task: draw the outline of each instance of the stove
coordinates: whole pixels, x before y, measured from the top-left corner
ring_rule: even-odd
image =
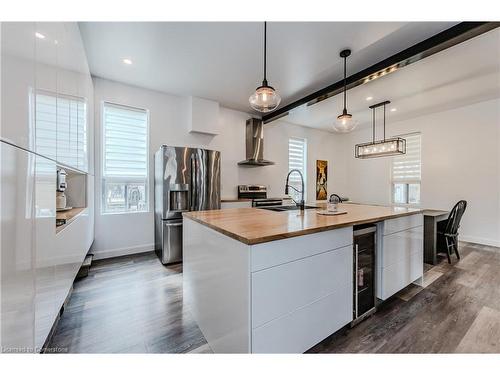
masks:
[[[283,205],[283,198],[267,198],[267,187],[263,185],[238,185],[238,197],[239,199],[243,198],[252,199],[252,207],[276,206]]]

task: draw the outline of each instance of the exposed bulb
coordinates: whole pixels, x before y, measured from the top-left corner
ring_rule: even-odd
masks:
[[[257,88],[254,94],[250,96],[249,101],[252,108],[260,112],[269,112],[277,108],[280,103],[281,99],[279,95],[274,89],[273,87],[269,86],[264,82],[263,85]]]
[[[336,132],[342,133],[346,133],[350,132],[356,128],[357,124],[357,122],[353,119],[351,114],[349,114],[345,111],[344,113],[338,116],[336,121],[333,127]]]

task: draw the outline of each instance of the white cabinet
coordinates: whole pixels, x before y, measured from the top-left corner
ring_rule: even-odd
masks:
[[[93,100],[93,87],[84,49],[77,24],[60,22],[3,22],[1,26],[2,36],[2,81],[2,92],[7,94],[2,95],[2,119],[0,136],[8,142],[47,157],[67,166],[86,172],[93,163],[92,151],[93,147]]]
[[[2,113],[0,138],[28,150],[34,151],[33,94],[35,87],[35,23],[21,22],[2,22],[1,27],[1,86],[1,103]]]
[[[302,353],[352,320],[352,244],[345,247],[298,260],[260,271],[251,274],[252,282],[252,353]]]
[[[353,268],[352,227],[344,228],[249,246],[185,217],[184,221],[183,240],[184,297],[194,318],[214,352],[219,353],[239,352],[268,353],[302,353],[342,327],[352,321],[353,285],[352,273]]]
[[[188,114],[188,128],[189,132],[195,132],[207,134],[216,135],[220,133],[219,116],[219,103],[213,101],[190,96],[187,100],[188,102],[187,108]]]
[[[1,115],[0,144],[1,202],[0,206],[1,228],[1,316],[0,345],[4,348],[26,348],[30,350],[40,350],[71,287],[78,270],[93,240],[94,233],[93,222],[93,175],[87,178],[87,209],[56,236],[55,218],[56,162],[84,172],[88,170],[93,148],[93,116],[92,111],[93,87],[77,23],[1,22]]]
[[[391,296],[423,276],[423,216],[419,214],[399,218],[387,220],[383,223],[382,235],[378,238],[382,241],[377,256],[377,297],[384,300]]]
[[[298,309],[289,314],[284,316],[254,330],[252,334],[252,353],[302,353],[327,337],[348,323],[352,320],[352,288],[347,287],[337,291]]]
[[[222,201],[221,204],[221,209],[243,208],[248,208],[252,207],[252,204],[251,200],[246,200],[248,201],[243,200],[241,201]]]
[[[35,155],[0,141],[0,161],[1,185],[0,189],[1,245],[0,249],[1,253],[1,278],[0,282],[1,290],[1,329],[0,344],[4,351],[14,348],[34,348],[34,303],[35,295],[34,240],[33,236],[35,227],[34,216],[34,181]]]
[[[56,204],[55,200],[56,178],[56,165],[54,161],[40,156],[35,156],[35,172],[34,179],[35,183],[34,216],[35,220],[34,237],[35,292],[34,307],[35,321],[35,347],[41,349],[52,327],[61,306],[56,300],[55,289],[56,278],[55,271],[55,266],[56,262],[54,258],[55,240],[55,230]]]

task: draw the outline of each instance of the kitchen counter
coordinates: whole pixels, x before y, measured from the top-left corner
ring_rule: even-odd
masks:
[[[250,202],[253,200],[249,198],[224,198],[220,200],[222,201],[220,202]]]
[[[251,245],[309,234],[360,224],[369,223],[421,213],[423,210],[404,207],[393,207],[353,204],[339,204],[339,210],[348,213],[334,216],[318,215],[315,209],[306,209],[302,215],[299,211],[277,212],[254,208],[239,208],[222,210],[185,212],[184,216],[245,244]],[[319,208],[324,209],[327,204],[317,204]]]
[[[66,220],[65,224],[58,226],[56,226],[56,233],[58,233],[68,226],[72,221],[86,209],[86,207],[76,207],[69,210],[63,211],[58,211],[56,214],[56,219],[64,219]]]

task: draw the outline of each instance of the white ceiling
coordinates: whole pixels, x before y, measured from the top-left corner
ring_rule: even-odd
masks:
[[[91,73],[96,76],[177,95],[191,95],[217,101],[227,107],[251,113],[248,98],[262,80],[263,23],[184,22],[180,23],[166,22],[157,23],[133,22],[91,22],[80,24]],[[268,80],[279,92],[283,99],[281,106],[291,102],[342,78],[342,62],[338,52],[347,47],[354,51],[348,62],[348,73],[358,71],[435,34],[452,26],[450,22],[415,22],[411,23],[395,22],[281,22],[270,22],[268,26]],[[122,64],[123,57],[133,60],[133,65]],[[387,96],[387,90],[380,89],[375,94]],[[297,119],[299,123],[307,122],[308,126],[317,126],[308,121]],[[400,92],[405,93],[404,87],[399,87]],[[354,105],[356,100],[351,97],[350,102]]]
[[[388,123],[461,106],[489,99],[500,97],[500,29],[496,29],[450,48],[389,74],[354,88],[348,91],[348,110],[359,123],[359,127],[371,126],[372,114],[369,105],[386,100],[392,101],[387,110],[387,119]],[[343,111],[342,95],[338,95],[313,105],[298,107],[282,120],[295,124],[328,130],[332,130],[332,125],[336,117]],[[372,101],[367,101],[366,97],[373,97]],[[396,108],[397,112],[391,112],[390,108]]]

